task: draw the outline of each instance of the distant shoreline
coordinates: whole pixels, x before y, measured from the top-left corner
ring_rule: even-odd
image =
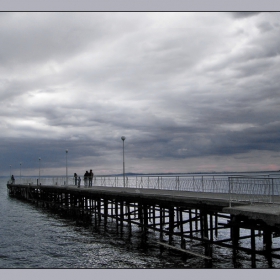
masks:
[[[219,172],[215,171],[211,172],[186,172],[174,173],[170,172],[166,173],[136,173],[130,172],[124,174],[127,176],[168,176],[197,175],[216,175],[237,174],[250,174],[271,173],[280,173],[280,170],[274,171],[276,170],[272,171],[245,171],[237,172],[239,171]],[[123,176],[123,172],[118,174],[112,174],[96,175],[96,177],[100,177],[107,176],[114,177]],[[64,175],[44,175],[40,177],[67,177]],[[39,177],[36,175],[30,176],[26,175],[22,175],[21,177]],[[7,175],[6,176],[2,175],[0,178],[8,178],[11,176]],[[69,178],[74,177],[69,175]],[[16,175],[16,177],[20,177],[18,176]]]

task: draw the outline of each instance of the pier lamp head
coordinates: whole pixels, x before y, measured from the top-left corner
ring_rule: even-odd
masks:
[[[124,141],[126,139],[125,136],[123,136],[120,138]]]
[[[66,149],[66,153],[68,153],[68,149]]]
[[[39,157],[39,162],[41,159],[41,157]]]

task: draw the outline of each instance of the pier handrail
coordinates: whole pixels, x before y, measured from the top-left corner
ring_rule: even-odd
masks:
[[[262,203],[274,203],[274,196],[279,196],[280,184],[280,179],[278,178],[261,177],[243,176],[236,176],[234,177],[229,177],[229,192],[230,198],[229,196],[230,205],[232,201],[248,201],[252,204],[261,202]]]
[[[230,206],[232,201],[255,203],[259,202],[266,203],[273,203],[273,196],[280,196],[280,178],[261,177],[243,176],[231,176],[197,175],[193,176],[151,175],[139,175],[135,176],[125,176],[125,188],[138,188],[181,191],[215,193],[222,193],[229,194],[229,204]],[[20,184],[27,185],[42,185],[63,186],[67,185],[66,177],[42,177],[38,178],[34,177],[22,177]],[[109,187],[123,187],[123,176],[93,176],[92,187],[96,186]],[[74,177],[68,177],[68,186],[74,186],[79,184]],[[89,187],[89,182],[81,178],[80,187]]]

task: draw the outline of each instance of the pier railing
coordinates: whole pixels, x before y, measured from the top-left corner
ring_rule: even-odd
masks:
[[[201,192],[211,192],[228,193],[229,184],[228,181],[228,177],[223,177],[221,178],[213,176],[165,176],[125,176],[125,184],[122,176],[94,176],[92,186],[118,187],[139,188],[186,191]],[[15,182],[25,185],[52,185],[56,186],[67,185],[78,185],[78,180],[72,177],[51,177],[32,178],[30,177],[22,177]],[[81,178],[80,186],[84,187],[88,187],[90,181]]]
[[[191,176],[193,177],[187,176],[129,176],[125,177],[125,185],[124,182],[123,177],[100,176],[94,178],[94,185],[99,186],[121,187],[126,186],[124,187],[141,188],[153,189],[172,190],[182,191],[205,192],[211,192],[228,193],[229,184],[227,177],[220,178],[213,176]]]
[[[229,176],[126,176],[125,179],[121,176],[94,176],[91,187],[97,186],[112,187],[118,187],[152,189],[181,191],[217,193],[224,193],[229,195],[229,204],[233,201],[255,203],[259,202],[266,203],[274,203],[274,199],[276,196],[280,196],[280,178],[237,176],[227,177]],[[60,186],[64,185],[73,186],[78,185],[78,181],[71,177],[52,177],[30,178],[23,177],[18,180],[17,183],[28,185],[45,185]],[[80,187],[89,188],[89,181],[81,178]]]
[[[228,177],[229,183],[229,190],[230,202],[233,201],[245,202],[248,201],[251,203],[259,203],[257,202],[266,203],[273,203],[275,197],[280,195],[279,191],[280,189],[280,178],[273,178],[265,177],[261,178],[247,177],[244,176],[240,177],[235,176],[235,177]]]

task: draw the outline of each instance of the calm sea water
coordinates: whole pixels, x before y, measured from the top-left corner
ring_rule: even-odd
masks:
[[[105,234],[103,227],[98,233],[93,227],[77,225],[75,221],[61,217],[54,213],[8,196],[6,184],[8,178],[0,178],[0,223],[1,227],[0,248],[0,268],[33,268],[97,268],[101,269],[112,268],[154,268],[158,269],[167,268],[171,269],[198,268],[206,268],[205,260],[193,257],[183,257],[178,254],[165,251],[161,254],[157,243],[158,239],[158,234],[151,231],[148,236],[149,248],[143,248],[141,244],[140,231],[136,226],[133,230],[133,235],[130,240],[125,230],[123,235],[115,234],[115,222],[109,221],[108,230]],[[212,268],[251,268],[251,256],[245,253],[239,252],[237,260],[233,260],[232,250],[214,246]],[[267,268],[271,267],[265,257],[257,256],[257,268]],[[272,267],[280,268],[280,260],[273,260]],[[262,243],[260,237],[257,246]],[[273,239],[274,245],[276,245],[277,239]],[[221,232],[219,238],[225,233]]]

